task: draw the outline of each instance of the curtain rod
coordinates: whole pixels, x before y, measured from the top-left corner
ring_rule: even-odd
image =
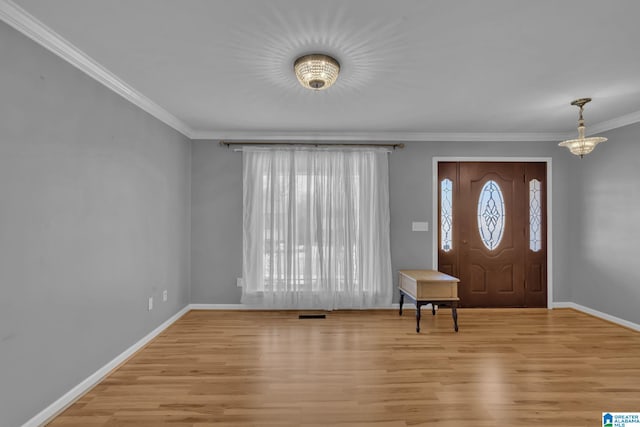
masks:
[[[353,143],[338,143],[316,142],[302,142],[280,141],[266,141],[262,142],[256,141],[232,141],[220,140],[220,145],[225,145],[229,147],[233,145],[248,146],[258,146],[281,145],[297,146],[328,147],[383,147],[395,149],[403,149],[406,145],[403,143],[392,144],[376,143],[365,144]]]

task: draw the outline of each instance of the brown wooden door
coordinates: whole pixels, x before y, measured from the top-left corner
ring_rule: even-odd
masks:
[[[447,197],[451,198],[451,218],[441,214],[439,222],[439,270],[460,278],[459,291],[460,305],[466,307],[546,307],[546,259],[545,176],[545,163],[487,162],[439,163],[439,211],[448,207]],[[451,187],[451,195],[444,191],[443,182]]]

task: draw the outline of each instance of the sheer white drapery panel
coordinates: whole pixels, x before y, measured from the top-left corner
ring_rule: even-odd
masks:
[[[354,149],[319,148],[243,147],[243,303],[271,308],[309,308],[322,309],[387,307],[391,304],[392,286],[389,228],[388,150],[372,148]]]

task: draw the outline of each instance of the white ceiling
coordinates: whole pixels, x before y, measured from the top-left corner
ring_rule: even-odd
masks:
[[[105,71],[119,92],[141,100],[137,103],[193,138],[285,138],[418,140],[428,139],[552,139],[575,132],[578,108],[568,105],[573,99],[590,96],[595,100],[584,109],[589,134],[640,120],[640,1],[634,0],[393,0],[276,0],[0,0],[0,17],[35,38],[65,56],[80,50],[80,68]],[[343,66],[337,83],[326,91],[314,92],[302,88],[295,79],[292,63],[299,55],[317,52],[330,53]]]

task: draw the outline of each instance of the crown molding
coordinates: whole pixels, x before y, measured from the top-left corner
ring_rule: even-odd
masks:
[[[560,141],[567,138],[567,133],[524,132],[520,133],[506,132],[494,132],[490,133],[482,132],[399,132],[270,132],[241,131],[193,131],[191,138],[195,140],[232,140],[255,141],[317,141],[334,142],[359,141],[400,142],[424,142],[428,141],[445,142],[471,142],[476,141],[483,142],[521,142],[544,141]]]
[[[588,125],[589,134],[597,134],[622,127],[640,122],[640,110],[635,112],[631,113],[608,120],[594,124],[595,125]],[[571,133],[575,135],[575,132]]]
[[[232,139],[267,141],[271,140],[324,141],[354,141],[417,142],[424,141],[451,142],[455,141],[504,142],[560,141],[573,137],[575,132],[407,132],[400,131],[392,132],[375,132],[371,131],[353,132],[294,132],[226,131],[194,130],[184,122],[148,98],[108,70],[11,0],[0,0],[0,19],[124,98],[159,120],[192,140]],[[589,126],[589,134],[596,134],[640,122],[640,110],[622,116],[594,124]]]
[[[191,139],[191,129],[182,121],[126,83],[90,57],[12,1],[8,0],[0,0],[0,18],[9,25],[66,61],[127,100],[187,137]]]

